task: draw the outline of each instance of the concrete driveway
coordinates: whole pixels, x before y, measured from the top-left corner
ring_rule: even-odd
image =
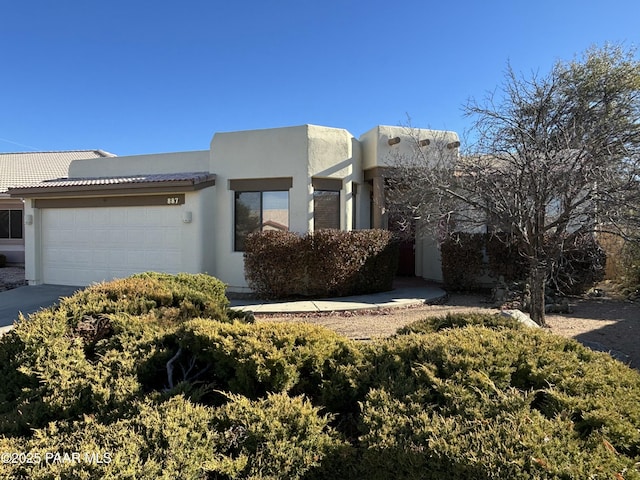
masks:
[[[25,286],[1,292],[0,293],[0,333],[7,330],[7,327],[12,325],[17,318],[20,312],[26,315],[57,303],[61,297],[69,296],[83,287],[52,285],[38,285],[34,286]]]

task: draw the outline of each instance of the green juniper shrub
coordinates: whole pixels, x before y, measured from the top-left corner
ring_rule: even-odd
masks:
[[[482,313],[449,313],[444,316],[438,317],[430,317],[414,322],[399,329],[396,333],[400,335],[415,333],[421,333],[426,334],[438,332],[445,329],[454,328],[459,328],[471,325],[481,325],[490,328],[500,329],[501,328],[524,328],[520,323],[513,319],[508,317],[499,315]]]
[[[606,478],[640,479],[640,373],[605,355],[540,329],[528,329],[485,315],[456,315],[414,323],[392,338],[356,344],[333,332],[312,325],[261,322],[255,324],[163,315],[152,309],[145,313],[103,313],[109,325],[88,322],[75,302],[74,316],[63,308],[44,310],[21,321],[0,342],[0,451],[37,454],[75,452],[97,455],[103,462],[0,463],[1,479],[114,478],[256,479],[260,478],[447,479],[565,479]]]
[[[225,286],[216,279],[203,275],[186,275],[144,274],[131,278],[100,284],[61,300],[60,306],[41,310],[28,318],[20,317],[13,330],[0,339],[0,373],[5,381],[0,386],[0,432],[7,434],[24,433],[57,418],[75,418],[83,413],[117,415],[120,406],[143,391],[144,387],[139,380],[141,365],[169,350],[172,332],[181,321],[196,313],[226,320],[227,299],[223,295]]]
[[[18,323],[12,331],[0,339],[0,357],[11,357],[0,366],[0,372],[5,380],[0,386],[0,429],[1,434],[26,434],[30,429],[40,427],[55,419],[72,419],[87,414],[102,416],[117,416],[130,400],[143,394],[143,387],[139,379],[139,367],[168,348],[171,328],[161,325],[150,313],[145,317],[137,317],[124,314],[109,315],[110,334],[91,345],[70,326],[64,311],[43,310]]]
[[[253,401],[239,395],[231,395],[229,402],[215,410],[213,424],[216,431],[223,432],[227,447],[223,453],[236,462],[241,462],[244,466],[239,475],[227,478],[243,478],[298,479],[307,478],[306,474],[320,467],[325,457],[334,455],[346,447],[345,443],[329,425],[329,416],[320,414],[320,410],[302,397],[291,397],[283,393],[269,394],[264,398]]]
[[[6,381],[0,382],[0,398],[7,400],[0,405],[0,433],[26,433],[31,428],[37,428],[56,418],[67,418],[83,413],[89,406],[89,393],[93,374],[91,364],[86,360],[81,339],[68,335],[68,327],[64,313],[50,310],[43,310],[31,316],[29,321],[21,319],[10,333],[0,339],[0,356],[10,356],[7,362],[3,362],[0,371]]]
[[[304,395],[335,413],[349,412],[355,410],[358,397],[356,377],[363,356],[355,343],[327,329],[307,324],[264,323],[252,324],[235,323],[227,324],[196,319],[183,324],[176,333],[177,348],[181,349],[180,361],[190,363],[195,360],[203,369],[209,367],[198,380],[220,390],[227,391],[253,398],[260,398],[271,392],[285,392],[291,395]],[[181,376],[177,374],[174,384],[181,380]]]
[[[225,285],[216,278],[203,274],[182,274],[174,275],[148,272],[91,286],[61,301],[59,308],[65,311],[75,322],[85,317],[90,317],[119,312],[140,315],[152,312],[157,316],[164,317],[170,321],[196,317],[202,317],[226,320],[229,302],[225,295]]]
[[[52,478],[123,479],[186,479],[285,478],[297,479],[321,465],[324,458],[345,447],[344,443],[328,424],[328,417],[301,397],[292,398],[283,394],[274,394],[255,401],[236,395],[228,395],[228,403],[216,408],[194,404],[180,395],[161,401],[150,398],[132,403],[128,413],[110,423],[101,422],[88,415],[76,421],[55,421],[36,431],[29,440],[0,439],[0,447],[9,451],[27,452],[43,461],[36,464],[0,464],[0,476],[9,479],[48,479]],[[74,452],[81,455],[80,461],[46,461],[48,454],[70,454]]]
[[[590,478],[599,471],[603,478],[640,478],[637,461],[640,457],[640,374],[603,354],[593,352],[576,343],[540,330],[516,329],[490,329],[479,325],[441,330],[431,334],[405,334],[369,347],[369,391],[362,405],[361,426],[362,478],[483,478],[543,478],[576,479]]]

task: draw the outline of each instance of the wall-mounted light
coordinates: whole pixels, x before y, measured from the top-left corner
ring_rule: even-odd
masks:
[[[192,221],[192,212],[190,211],[184,211],[182,215],[182,219],[183,223],[191,223]]]
[[[424,139],[419,141],[419,145],[422,147],[426,146],[430,144],[430,139]]]
[[[458,141],[455,141],[451,142],[446,145],[448,149],[454,149],[460,147],[461,143]]]
[[[391,146],[398,144],[401,140],[400,137],[393,137],[395,138],[391,138],[388,140],[388,144]]]
[[[29,214],[25,215],[24,221],[26,225],[32,225],[33,223],[33,216],[32,214]]]

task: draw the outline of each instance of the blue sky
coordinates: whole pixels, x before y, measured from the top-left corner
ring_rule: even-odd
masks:
[[[547,71],[556,60],[569,60],[592,45],[615,41],[630,47],[640,43],[640,1],[541,0],[536,2],[492,0],[437,2],[421,0],[396,1],[314,0],[227,1],[207,0],[153,1],[131,0],[23,0],[2,2],[0,9],[0,152],[100,148],[120,155],[206,149],[214,132],[313,124],[345,128],[357,137],[377,124],[400,125],[410,116],[413,126],[465,132],[471,122],[463,116],[462,107],[470,97],[481,98],[501,83],[507,62],[524,74]]]

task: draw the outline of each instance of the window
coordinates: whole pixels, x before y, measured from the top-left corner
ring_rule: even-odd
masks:
[[[327,229],[340,229],[340,202],[341,190],[343,187],[343,180],[336,178],[322,178],[314,177],[312,180],[312,185],[314,189],[313,198],[314,226],[314,230]]]
[[[289,231],[289,191],[235,191],[235,224],[234,247],[235,251],[244,251],[244,243],[247,235],[252,232],[270,230]]]
[[[0,239],[23,239],[23,210],[0,210]]]
[[[314,230],[327,229],[340,229],[340,191],[315,190],[313,195],[314,209]]]

